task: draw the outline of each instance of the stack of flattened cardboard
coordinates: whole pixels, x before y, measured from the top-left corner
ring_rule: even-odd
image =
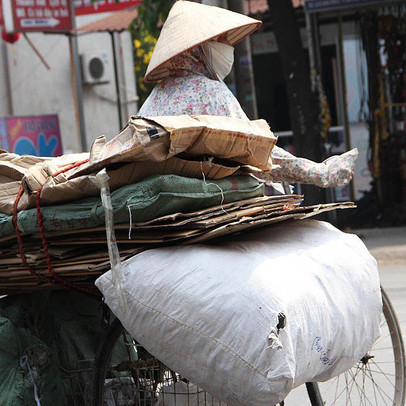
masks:
[[[105,167],[110,177],[110,186],[113,190],[157,173],[162,174],[168,173],[189,177],[213,179],[223,178],[237,172],[241,165],[250,165],[263,170],[270,170],[272,166],[270,155],[276,140],[264,121],[250,122],[222,117],[197,117],[182,116],[178,117],[157,117],[150,119],[133,117],[119,135],[107,144],[102,136],[93,145],[90,154],[70,155],[54,159],[33,159],[28,166],[26,158],[4,153],[0,155],[0,176],[3,166],[10,173],[10,165],[18,168],[3,183],[13,182],[13,193],[22,185],[25,191],[17,209],[24,210],[35,206],[35,198],[40,193],[41,205],[51,205],[100,194],[94,178],[97,171]],[[154,218],[140,223],[135,217],[130,223],[114,224],[117,243],[122,260],[149,248],[175,244],[200,243],[240,231],[290,219],[303,219],[332,209],[354,207],[352,203],[331,204],[306,207],[301,206],[302,196],[294,195],[262,196],[220,204],[197,211],[188,210]],[[93,227],[60,232],[47,232],[43,235],[38,234],[22,235],[22,246],[14,235],[0,239],[0,294],[17,293],[54,286],[49,275],[49,261],[56,276],[82,287],[92,285],[97,276],[110,268],[105,227]],[[12,214],[15,198],[13,194],[2,194],[0,198],[0,212]],[[227,165],[216,163],[216,159],[226,160]],[[48,258],[44,250],[44,237],[48,248]],[[27,264],[22,263],[21,246]],[[40,280],[35,274],[41,275]]]
[[[307,218],[330,210],[354,207],[353,203],[337,203],[312,206],[300,206],[303,198],[297,195],[283,195],[279,196],[265,196],[211,207],[203,210],[186,213],[176,213],[141,223],[115,225],[116,238],[122,260],[150,248],[175,244],[183,244],[200,243],[222,237],[226,235],[282,221]],[[60,276],[77,284],[85,286],[92,284],[95,278],[110,268],[106,236],[104,226],[95,228],[57,233],[50,233],[46,235],[54,271]],[[51,282],[38,281],[26,268],[16,254],[18,246],[14,236],[2,240],[0,266],[0,294],[33,290],[52,286]],[[48,275],[47,262],[42,247],[42,241],[39,235],[26,236],[24,243],[25,254],[30,265],[40,275]]]

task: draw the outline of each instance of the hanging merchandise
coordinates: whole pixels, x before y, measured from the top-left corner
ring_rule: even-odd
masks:
[[[406,69],[406,23],[405,19],[406,15],[404,8],[399,7],[395,9],[390,8],[387,12],[380,14],[379,27],[379,32],[381,48],[381,62],[383,70],[385,74],[385,98],[387,99],[385,107],[388,120],[389,131],[394,132],[406,129],[406,89],[405,91],[406,79],[405,75]]]
[[[406,199],[406,177],[403,169],[406,163],[406,71],[406,8],[399,6],[382,9],[379,16],[379,36],[381,71],[379,78],[379,107],[375,112],[377,133],[375,138],[379,144],[379,151],[374,155],[379,155],[379,169],[381,196],[385,200],[399,206],[391,211],[398,213],[401,219],[404,212],[403,206]]]
[[[406,178],[404,169],[406,160],[406,49],[406,7],[400,4],[389,7],[380,7],[375,11],[368,11],[360,14],[360,32],[368,69],[368,120],[370,135],[370,169],[374,179],[373,186],[375,199],[380,207],[379,219],[385,225],[397,225],[404,222],[406,213],[404,206],[406,199]]]

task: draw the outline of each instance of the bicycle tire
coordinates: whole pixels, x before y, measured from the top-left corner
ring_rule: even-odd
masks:
[[[115,319],[110,326],[108,331],[95,359],[95,366],[93,378],[92,393],[92,406],[100,406],[114,404],[105,402],[105,385],[107,373],[109,369],[109,364],[115,347],[118,341],[123,334],[128,334],[123,327],[118,319]],[[197,403],[187,402],[187,404],[197,404],[201,406],[227,406],[226,403],[217,400],[208,393],[192,384],[189,385],[193,388],[189,393],[189,386],[187,386],[187,392],[180,393],[175,391],[175,395],[190,395],[195,396],[196,392],[191,392],[197,390],[198,398]],[[164,369],[171,374],[176,374],[180,382],[182,383],[187,381],[174,372],[165,367],[162,363],[155,359],[161,370]],[[135,401],[131,403],[120,403],[120,406],[128,405],[137,406],[153,405],[155,402],[149,403]],[[154,358],[144,350],[144,357],[148,356]],[[165,400],[158,404],[165,406]],[[133,381],[140,378],[133,376]],[[174,403],[170,403],[170,405],[176,404],[176,399]],[[284,406],[284,401],[279,404]],[[124,365],[128,361],[123,361]],[[196,401],[196,397],[191,400]]]
[[[225,403],[215,400],[211,395],[191,384],[173,371],[166,367],[133,340],[125,330],[118,319],[115,319],[110,326],[106,334],[104,341],[99,350],[95,360],[92,390],[92,406],[101,406],[105,404],[105,384],[113,352],[120,338],[127,335],[137,348],[138,352],[142,353],[141,358],[135,361],[124,360],[114,367],[121,370],[121,367],[131,369],[135,363],[143,364],[144,360],[149,366],[143,370],[149,369],[146,376],[148,380],[166,384],[175,382],[175,385],[179,383],[186,385],[187,391],[182,393],[176,387],[175,392],[165,391],[161,391],[161,397],[160,404],[165,405],[165,398],[162,394],[178,396],[189,394],[189,389],[191,397],[197,394],[204,400],[197,403],[203,406],[206,405],[227,406]],[[120,403],[120,406],[126,405],[137,406],[154,405],[158,399],[153,400],[149,395],[150,402],[144,400],[149,397],[145,396],[143,401],[135,400],[130,403]],[[132,383],[140,380],[139,371],[136,374],[132,374],[131,379]],[[157,392],[157,385],[154,386],[150,393]],[[170,378],[163,379],[162,375],[164,372]],[[136,391],[140,387],[137,385]],[[124,384],[128,383],[127,379]]]
[[[96,356],[94,364],[94,371],[92,387],[92,405],[102,405],[103,403],[104,385],[108,363],[114,348],[123,330],[121,323],[117,318],[110,325],[103,342]]]
[[[368,353],[350,370],[324,383],[314,383],[308,384],[312,391],[319,391],[320,397],[313,397],[312,406],[360,405],[377,406],[403,406],[405,402],[405,358],[404,345],[399,324],[391,302],[386,292],[381,287],[384,319],[381,325],[382,331],[388,330],[388,335],[382,334]],[[393,386],[391,395],[379,385],[381,381],[386,385]],[[392,353],[393,361],[376,361],[376,356],[383,360]],[[393,366],[393,374],[385,372]],[[386,351],[384,355],[378,351]],[[345,383],[340,387],[340,381]],[[389,339],[391,345],[387,346]],[[332,393],[330,389],[335,389]]]

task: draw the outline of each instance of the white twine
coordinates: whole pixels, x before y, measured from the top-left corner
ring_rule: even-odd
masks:
[[[131,208],[132,206],[136,206],[135,202],[134,204],[129,204],[128,203],[127,208],[129,212],[129,224],[128,239],[131,240],[132,224],[132,215]]]
[[[213,183],[207,183],[205,175],[203,169],[203,164],[204,163],[200,162],[203,180],[204,184],[207,186],[213,185],[217,187],[220,190],[221,194],[221,201],[220,203],[221,209],[225,214],[229,213],[224,209],[223,204],[225,199],[224,192],[221,187],[217,184]],[[132,216],[131,207],[136,206],[136,203],[132,203],[134,204],[129,204],[127,205],[127,209],[129,213],[129,222],[128,239],[131,240],[132,228]]]
[[[212,183],[208,183],[206,182],[206,178],[203,169],[203,164],[201,160],[200,162],[201,168],[203,180],[206,186],[213,185],[215,186],[220,190],[222,198],[220,203],[221,209],[225,214],[228,214],[226,210],[224,209],[223,205],[224,199],[225,201],[224,193],[222,189],[218,184]]]

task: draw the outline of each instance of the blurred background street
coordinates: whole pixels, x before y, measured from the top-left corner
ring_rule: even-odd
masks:
[[[401,325],[404,341],[406,336],[406,240],[406,227],[401,227],[397,228],[382,228],[376,229],[356,230],[356,232],[363,240],[373,255],[377,259],[379,267],[382,285],[388,293],[396,312],[396,314]]]

